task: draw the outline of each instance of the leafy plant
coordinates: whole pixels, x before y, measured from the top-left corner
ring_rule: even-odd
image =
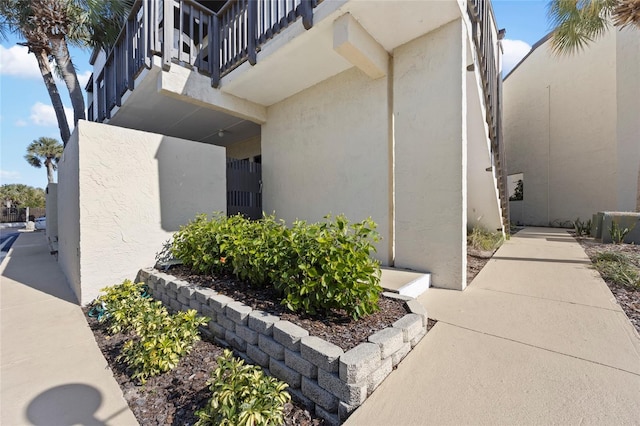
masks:
[[[232,230],[243,220],[242,216],[227,217],[220,213],[216,213],[211,221],[205,214],[199,215],[191,222],[180,229],[174,236],[172,250],[174,256],[192,269],[201,273],[224,272],[229,272],[231,268],[226,262],[226,257],[221,251],[221,247],[233,234]]]
[[[378,296],[381,291],[379,262],[369,256],[376,250],[373,244],[379,239],[374,222],[370,219],[351,225],[343,215],[331,219],[328,215],[325,222],[314,224],[296,221],[290,230],[282,221],[276,221],[275,216],[267,216],[257,221],[251,221],[239,215],[230,217],[218,215],[210,220],[202,214],[174,235],[173,254],[186,264],[201,273],[221,271],[234,273],[237,277],[257,286],[273,285],[284,297],[283,303],[291,310],[302,310],[307,313],[315,314],[332,309],[342,309],[356,319],[377,311]]]
[[[100,295],[93,303],[90,313],[94,312],[100,322],[107,322],[109,332],[113,334],[121,332],[129,332],[134,328],[133,325],[141,309],[150,302],[146,286],[143,282],[135,283],[129,280],[124,280],[123,283],[101,289],[104,294]]]
[[[614,244],[621,244],[624,240],[627,235],[635,228],[635,224],[629,227],[625,227],[623,230],[620,226],[616,221],[612,220],[612,224],[609,228],[609,232],[611,236],[612,240]]]
[[[137,379],[144,383],[148,377],[157,375],[175,368],[182,357],[190,352],[194,343],[200,339],[198,327],[207,323],[209,318],[198,316],[196,310],[181,311],[171,316],[160,301],[147,304],[135,319],[134,326],[138,338],[126,342],[117,360],[123,360],[133,371],[132,378]]]
[[[620,253],[610,251],[596,254],[594,266],[605,280],[613,282],[619,285],[631,287],[640,289],[640,267],[638,267],[639,259],[634,262],[630,256]]]
[[[121,284],[102,289],[103,294],[94,301],[92,310],[101,311],[99,321],[107,321],[110,333],[134,333],[135,337],[126,342],[117,360],[124,361],[133,372],[132,377],[144,383],[148,377],[157,375],[175,367],[181,358],[189,352],[196,341],[200,339],[198,327],[207,323],[209,319],[198,315],[195,309],[171,315],[160,301],[155,301],[147,295],[145,283],[133,283],[128,279]]]
[[[498,248],[505,241],[501,232],[492,232],[477,226],[474,227],[467,237],[467,244],[476,250],[487,251],[492,251]]]
[[[325,216],[326,222],[311,224],[297,220],[286,234],[288,238],[290,254],[282,256],[282,263],[274,282],[275,287],[284,294],[283,304],[292,310],[302,310],[308,313],[315,314],[332,309],[343,309],[355,319],[368,315],[378,310],[378,301],[381,291],[379,262],[370,256],[375,250],[373,243],[379,240],[375,224],[370,218],[361,222],[350,224],[342,214],[332,220],[330,216]]]
[[[574,229],[576,233],[576,236],[580,237],[590,235],[591,229],[592,224],[590,219],[585,222],[582,222],[578,216],[574,222]]]
[[[265,376],[260,368],[249,365],[245,365],[243,360],[233,357],[231,351],[225,350],[223,355],[217,358],[218,368],[213,372],[209,383],[212,396],[204,408],[196,412],[199,419],[196,425],[200,426],[221,425],[279,425],[284,423],[284,416],[283,412],[284,404],[290,400],[290,395],[286,392],[287,384],[272,377]]]

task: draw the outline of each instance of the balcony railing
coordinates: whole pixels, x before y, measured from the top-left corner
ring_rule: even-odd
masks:
[[[472,36],[479,65],[486,111],[486,121],[488,126],[494,164],[497,169],[497,175],[504,225],[508,226],[509,218],[507,176],[504,147],[501,140],[501,77],[499,71],[498,53],[496,50],[501,33],[497,31],[495,19],[490,0],[468,0],[468,12],[472,25]]]
[[[229,0],[217,13],[192,0],[137,0],[134,5],[125,25],[108,55],[104,66],[95,80],[97,88],[94,99],[97,106],[96,121],[103,121],[109,118],[113,107],[121,105],[123,95],[133,88],[135,79],[145,67],[150,68],[153,56],[161,56],[165,71],[174,62],[191,67],[201,73],[210,76],[213,87],[218,87],[221,78],[247,60],[254,65],[261,47],[278,33],[301,17],[306,30],[312,27],[314,8],[323,0]]]

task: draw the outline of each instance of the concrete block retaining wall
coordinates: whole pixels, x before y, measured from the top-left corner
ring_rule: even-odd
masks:
[[[389,327],[370,336],[368,340],[345,353],[340,347],[309,334],[305,329],[278,317],[252,308],[207,288],[194,285],[153,269],[141,269],[136,280],[146,283],[152,296],[173,310],[196,309],[200,314],[211,318],[205,333],[222,345],[232,347],[245,359],[266,369],[268,373],[288,383],[291,395],[330,424],[340,424],[364,401],[422,338],[426,334],[427,312],[417,300],[407,301],[409,313]]]

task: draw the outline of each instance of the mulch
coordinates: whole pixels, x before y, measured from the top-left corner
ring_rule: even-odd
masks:
[[[633,288],[615,283],[605,279],[605,282],[614,296],[617,302],[621,307],[640,335],[640,288]],[[593,262],[597,254],[608,251],[611,252],[623,253],[629,255],[636,260],[636,264],[640,266],[640,246],[632,244],[604,244],[592,238],[575,237]]]
[[[124,343],[132,336],[120,335],[109,335],[104,324],[100,324],[96,319],[87,317],[97,342],[123,392],[124,397],[141,425],[192,425],[198,420],[194,412],[203,407],[211,396],[207,384],[210,374],[217,368],[216,358],[222,354],[224,348],[206,338],[196,343],[191,353],[182,358],[176,368],[159,376],[149,378],[143,386],[133,380],[125,365],[116,361]],[[195,274],[186,267],[180,266],[170,269],[168,273],[197,285],[210,288],[244,303],[253,308],[277,315],[308,330],[311,335],[325,339],[346,351],[367,340],[368,336],[389,326],[408,313],[402,301],[381,296],[379,302],[380,311],[356,321],[342,311],[328,312],[321,316],[302,315],[288,311],[280,302],[280,298],[273,290],[261,288],[257,289],[230,276],[219,277]],[[285,425],[298,426],[313,426],[325,424],[323,420],[295,400],[285,406]],[[436,321],[430,320],[427,329],[432,328]]]

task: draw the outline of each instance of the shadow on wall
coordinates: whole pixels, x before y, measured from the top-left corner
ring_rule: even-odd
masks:
[[[161,222],[161,228],[168,232],[175,232],[199,213],[211,213],[215,211],[226,211],[226,156],[224,148],[203,143],[179,140],[164,136],[155,155],[158,165],[158,172]]]
[[[27,417],[32,425],[83,425],[87,426],[92,425],[98,426],[107,425],[109,419],[117,416],[120,412],[114,413],[104,420],[96,419],[95,412],[100,408],[103,399],[99,390],[89,385],[78,383],[73,383],[53,387],[43,392],[31,401],[27,409]],[[119,411],[126,410],[126,407]]]

